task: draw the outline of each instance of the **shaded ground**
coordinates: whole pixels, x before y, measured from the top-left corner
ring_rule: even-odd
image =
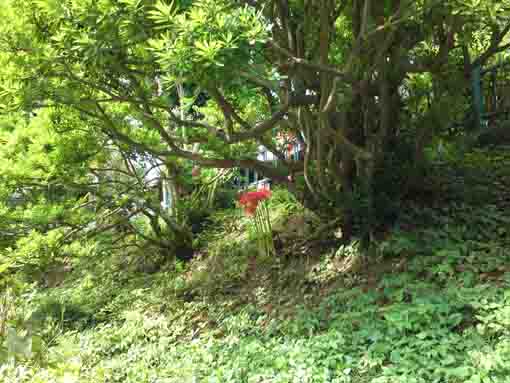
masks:
[[[404,206],[399,222],[384,236],[375,259],[367,266],[360,264],[356,244],[320,252],[304,245],[300,240],[307,230],[296,207],[282,200],[272,207],[273,218],[280,221],[280,238],[285,249],[295,248],[292,255],[266,259],[256,256],[256,248],[247,239],[248,222],[235,212],[219,213],[208,230],[197,241],[203,245],[202,253],[184,270],[163,270],[155,274],[127,273],[108,259],[93,266],[86,262],[63,287],[35,292],[26,302],[38,307],[45,339],[53,339],[42,361],[20,363],[23,373],[13,367],[0,370],[5,381],[28,382],[275,382],[428,382],[508,382],[510,377],[510,218],[507,211],[510,200],[510,152],[502,150],[489,155],[483,152],[470,154],[464,161],[438,167],[430,181],[434,185],[432,203],[422,204],[419,199]]]

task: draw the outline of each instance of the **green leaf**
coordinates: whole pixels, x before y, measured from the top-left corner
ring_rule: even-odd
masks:
[[[465,366],[460,366],[462,367],[457,367],[452,369],[448,369],[448,375],[460,378],[467,378],[471,376],[472,372],[472,368]]]

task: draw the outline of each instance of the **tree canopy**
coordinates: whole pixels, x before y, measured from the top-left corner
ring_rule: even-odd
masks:
[[[18,163],[23,167],[37,161],[57,163],[39,164],[39,176],[46,181],[89,176],[94,156],[111,156],[100,149],[112,144],[125,158],[146,158],[164,164],[173,178],[195,165],[210,168],[251,168],[296,192],[302,191],[314,210],[343,214],[347,237],[351,230],[354,206],[362,205],[366,232],[370,232],[374,214],[381,202],[389,181],[401,192],[415,181],[403,168],[419,168],[425,148],[470,106],[463,97],[474,69],[493,60],[495,56],[509,47],[509,5],[504,1],[367,0],[331,1],[240,1],[229,0],[171,1],[128,0],[116,1],[25,1],[8,0],[1,17],[13,21],[2,25],[0,46],[2,111],[16,119],[41,113],[52,122],[53,136],[63,145],[55,151],[51,142],[39,149],[39,153],[20,151],[17,156],[35,155],[33,160]],[[306,153],[300,161],[288,160],[278,133],[289,134],[302,143]],[[278,164],[258,160],[256,153],[261,144],[278,156]],[[58,167],[74,162],[81,172]],[[30,136],[27,150],[38,145]],[[6,171],[13,173],[17,167],[7,163]]]

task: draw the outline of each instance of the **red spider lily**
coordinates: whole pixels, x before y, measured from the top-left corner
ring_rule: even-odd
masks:
[[[243,206],[245,213],[249,216],[253,216],[255,213],[258,205],[260,201],[267,199],[271,196],[271,191],[263,189],[265,190],[254,191],[252,192],[246,192],[239,196],[239,203]]]

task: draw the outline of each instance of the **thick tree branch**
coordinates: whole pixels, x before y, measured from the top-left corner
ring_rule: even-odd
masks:
[[[211,95],[218,105],[222,111],[224,115],[225,120],[228,121],[229,133],[232,134],[231,121],[232,119],[238,123],[242,127],[246,130],[248,130],[251,128],[250,125],[237,114],[234,108],[225,98],[217,88],[212,87],[208,89],[208,90]]]
[[[310,61],[294,56],[291,52],[277,44],[274,40],[268,40],[268,45],[281,54],[288,58],[291,62],[313,70],[319,72],[325,72],[342,78],[346,81],[348,81],[348,76],[344,73],[330,66],[310,62]]]
[[[510,43],[508,44],[500,45],[505,37],[507,36],[510,31],[510,21],[501,31],[498,29],[494,30],[491,36],[491,41],[490,45],[487,50],[483,53],[476,59],[472,62],[472,68],[485,65],[488,60],[494,55],[507,49],[510,48]]]
[[[249,131],[237,133],[231,136],[227,143],[234,143],[244,141],[258,137],[262,135],[276,126],[283,118],[286,114],[288,110],[289,106],[285,105],[278,111],[273,114],[269,119],[264,121],[257,124],[251,129]]]

